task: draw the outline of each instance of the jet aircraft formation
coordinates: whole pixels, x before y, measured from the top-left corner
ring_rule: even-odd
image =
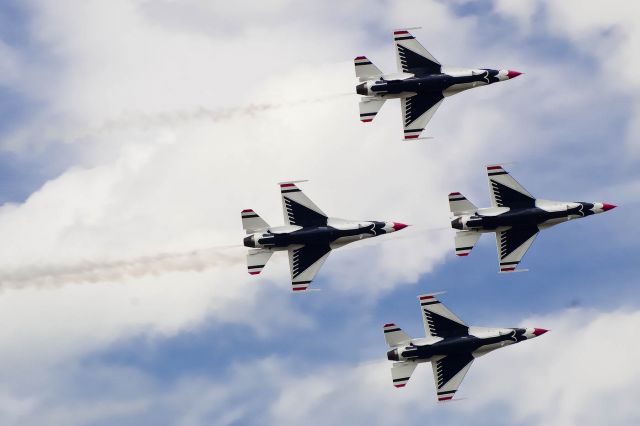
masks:
[[[247,270],[250,275],[259,275],[275,251],[288,251],[292,289],[295,293],[307,291],[316,275],[332,250],[356,241],[399,231],[409,226],[399,222],[347,220],[329,217],[295,185],[301,181],[280,182],[285,226],[272,227],[251,208],[241,211],[242,225],[247,235],[243,244],[250,249],[247,255]],[[356,77],[360,80],[355,92],[363,97],[359,105],[361,122],[371,123],[387,99],[400,99],[405,141],[418,139],[444,98],[469,89],[511,79],[523,74],[512,70],[445,68],[414,37],[407,28],[393,32],[398,70],[396,74],[384,74],[365,56],[357,56],[354,61]],[[516,268],[539,232],[563,222],[608,211],[617,206],[602,202],[565,202],[536,199],[500,165],[486,166],[492,207],[479,208],[458,192],[449,193],[449,204],[452,217],[451,226],[455,231],[455,255],[467,257],[483,233],[495,232],[500,274],[522,271]],[[541,328],[489,328],[468,326],[439,301],[436,293],[418,295],[426,337],[413,339],[391,322],[383,326],[384,337],[388,346],[387,359],[393,362],[391,369],[392,384],[398,388],[404,387],[418,364],[428,362],[432,365],[438,401],[451,401],[474,359],[499,348],[539,336],[548,331]]]

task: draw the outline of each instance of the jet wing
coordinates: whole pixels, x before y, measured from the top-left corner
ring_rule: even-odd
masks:
[[[429,122],[444,99],[441,93],[434,93],[432,94],[418,94],[411,97],[401,99],[401,105],[405,140],[417,139],[423,130]]]
[[[292,280],[292,291],[305,291],[308,287],[330,253],[331,249],[328,245],[307,245],[299,246],[293,246],[288,249],[291,276]]]
[[[283,207],[284,218],[286,225],[311,226],[326,226],[327,222],[327,215],[316,205],[292,182],[285,182],[280,183]]]
[[[535,198],[523,187],[506,171],[499,165],[487,166],[487,174],[491,198],[492,207],[499,207],[522,208],[535,207]]]
[[[396,50],[396,56],[398,68],[398,72],[416,74],[437,74],[441,73],[441,65],[415,38],[409,31],[405,30],[394,31],[394,39]]]
[[[470,353],[462,354],[448,355],[439,359],[431,361],[436,387],[438,401],[444,401],[451,400],[456,392],[470,367],[474,359]]]
[[[527,251],[535,239],[539,232],[538,226],[528,226],[526,227],[515,227],[505,231],[496,231],[496,238],[497,248],[499,259],[500,272],[516,272],[516,268]]]
[[[412,361],[407,361],[403,362],[397,362],[393,364],[391,369],[392,379],[393,385],[397,388],[404,387],[409,380],[417,365],[417,363]]]
[[[418,296],[421,307],[425,332],[427,337],[439,337],[444,338],[468,335],[468,326],[436,298],[436,294],[427,294]]]

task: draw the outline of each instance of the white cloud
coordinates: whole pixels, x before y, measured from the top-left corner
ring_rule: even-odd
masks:
[[[18,69],[20,68],[20,61],[17,52],[5,43],[0,40],[0,84],[9,86],[17,76]]]
[[[549,327],[552,331],[538,339],[494,352],[476,361],[458,393],[460,398],[469,398],[446,406],[437,406],[430,364],[419,367],[407,388],[399,391],[391,386],[388,362],[376,361],[350,366],[331,367],[300,377],[290,375],[272,408],[273,424],[300,424],[303,420],[309,424],[334,424],[346,421],[350,424],[381,424],[411,422],[421,418],[429,418],[432,423],[459,424],[475,419],[476,424],[503,424],[558,425],[574,424],[595,425],[606,423],[614,425],[635,424],[638,419],[635,387],[639,377],[635,364],[640,352],[640,346],[633,336],[640,323],[640,312],[623,310],[607,312],[580,309],[557,313],[544,317],[526,319],[522,324]],[[380,348],[380,360],[385,352]]]
[[[256,18],[228,32],[205,32],[161,25],[172,5],[117,1],[107,6],[96,3],[34,3],[33,37],[50,46],[63,65],[55,79],[61,82],[40,95],[48,98],[46,112],[34,118],[31,136],[47,128],[59,137],[82,134],[82,138],[66,140],[77,143],[77,154],[82,163],[48,182],[21,205],[4,205],[0,211],[1,248],[5,254],[0,261],[5,276],[14,279],[26,270],[41,275],[62,270],[93,281],[103,265],[120,265],[165,253],[177,253],[240,242],[239,210],[251,205],[272,223],[280,223],[281,211],[276,181],[300,177],[313,179],[305,189],[327,211],[337,216],[425,223],[432,206],[439,206],[435,219],[446,226],[448,213],[443,201],[448,188],[418,184],[427,180],[444,186],[449,180],[462,181],[464,173],[451,177],[443,171],[452,164],[461,164],[456,152],[478,150],[475,139],[501,125],[489,108],[484,111],[485,130],[460,135],[459,147],[447,154],[445,144],[401,146],[398,105],[389,105],[375,128],[362,126],[357,119],[356,95],[331,97],[354,89],[352,63],[358,30],[332,26],[330,19],[318,19],[316,7],[299,11],[302,21],[315,21],[302,38],[292,36],[300,31]],[[362,272],[348,281],[352,288],[365,277],[370,289],[389,287],[396,280],[414,281],[450,250],[450,240],[422,238],[424,250],[408,255],[410,243],[400,241],[374,247],[369,264],[349,269]],[[197,116],[200,106],[212,111],[250,103],[281,106],[254,114],[242,111],[219,120]],[[236,277],[220,271],[229,281],[219,294],[236,294],[232,287],[248,279],[234,266]],[[287,285],[287,268],[280,259],[266,275]],[[185,318],[202,317],[210,307],[203,303],[184,308]],[[209,8],[195,3],[184,9],[187,18],[196,19],[193,11]],[[441,5],[429,6],[444,19],[453,19]],[[156,324],[152,316],[141,315],[138,324]],[[344,252],[346,262],[355,263],[356,253]],[[77,129],[103,129],[94,135]],[[327,268],[327,277],[336,276],[335,268]],[[91,332],[92,322],[78,324]],[[417,197],[411,185],[421,189]],[[285,45],[289,55],[279,53]],[[197,111],[195,117],[183,111]],[[182,279],[194,279],[187,272]],[[341,5],[346,12],[353,6]]]
[[[401,390],[392,387],[389,373],[390,363],[384,360],[384,346],[379,346],[379,357],[345,363],[317,363],[285,357],[232,363],[229,369],[213,377],[186,377],[158,385],[153,378],[135,369],[97,364],[92,366],[92,374],[73,366],[62,374],[48,373],[44,380],[44,393],[35,398],[18,399],[9,393],[0,402],[15,399],[10,417],[21,424],[38,424],[36,419],[53,418],[48,424],[85,424],[91,419],[106,421],[118,418],[121,425],[158,417],[172,424],[198,425],[211,424],[266,424],[295,425],[303,422],[312,425],[348,423],[382,425],[392,422],[413,422],[427,418],[432,422],[446,425],[472,422],[479,424],[563,425],[568,424],[598,425],[605,423],[613,425],[635,424],[638,419],[634,386],[640,377],[634,366],[640,353],[640,346],[633,336],[640,323],[640,311],[619,310],[607,312],[585,309],[572,309],[522,321],[522,325],[550,327],[551,331],[540,338],[496,351],[476,361],[458,392],[459,402],[437,404],[430,364],[418,367],[407,387]],[[96,393],[75,394],[68,391],[77,380],[89,382],[103,391]],[[77,416],[61,414],[75,412],[76,408],[81,408]]]
[[[520,31],[530,36],[541,30],[540,26],[532,25],[535,20],[543,19],[545,31],[552,35],[569,41],[573,47],[580,50],[589,57],[597,60],[600,76],[595,76],[591,84],[586,83],[585,88],[590,87],[602,92],[605,87],[618,91],[633,99],[633,112],[630,116],[632,120],[627,130],[626,143],[628,152],[633,155],[626,160],[637,161],[640,152],[638,141],[640,131],[637,123],[640,89],[636,71],[640,66],[640,57],[633,53],[640,51],[640,7],[637,3],[618,0],[607,2],[570,0],[562,1],[533,0],[514,2],[507,0],[496,0],[495,5],[496,12],[517,19]],[[608,106],[595,103],[594,107],[604,111]]]
[[[362,52],[388,70],[394,66],[390,38],[381,46],[366,29],[368,19],[346,26],[343,20],[369,10],[382,29],[404,26],[412,16],[429,16],[434,23],[416,34],[445,63],[474,66],[458,58],[479,58],[483,53],[468,43],[478,30],[475,18],[456,19],[442,3],[403,3],[372,11],[367,3],[334,3],[329,7],[298,6],[284,1],[243,14],[237,4],[154,2],[108,2],[34,2],[33,33],[59,62],[46,85],[30,73],[17,83],[23,90],[45,101],[45,109],[7,143],[24,149],[56,138],[75,145],[73,167],[46,184],[23,204],[0,207],[0,275],[58,267],[86,273],[85,265],[117,265],[164,253],[187,253],[194,249],[241,243],[239,210],[251,206],[273,224],[279,224],[282,216],[276,181],[309,177],[305,190],[329,214],[347,218],[390,219],[435,229],[448,225],[446,193],[458,189],[480,203],[487,198],[481,164],[520,158],[542,158],[554,140],[545,137],[553,131],[539,125],[549,117],[587,105],[598,95],[564,88],[562,71],[565,64],[541,64],[524,53],[507,53],[499,46],[487,46],[487,58],[504,55],[504,61],[524,65],[530,76],[448,99],[429,127],[436,140],[412,144],[402,143],[398,103],[389,101],[371,127],[357,122],[357,96],[344,96],[355,84],[350,58]],[[5,290],[0,299],[0,315],[6,324],[21,325],[0,329],[4,365],[41,365],[31,374],[50,373],[52,364],[64,363],[133,335],[174,335],[211,319],[214,324],[243,323],[264,336],[291,327],[316,327],[314,319],[301,314],[289,292],[287,262],[283,255],[272,261],[259,280],[249,280],[240,257],[229,265],[200,272],[177,269],[161,275],[143,275],[121,268],[107,270],[108,280],[44,290]],[[430,380],[425,372],[412,386],[425,392],[401,395],[388,385],[384,362],[338,367],[300,377],[287,374],[287,367],[276,361],[249,369],[272,377],[279,395],[270,412],[284,423],[311,415],[334,423],[344,419],[340,413],[362,414],[372,423],[397,420],[397,412],[431,402]],[[364,292],[376,297],[431,270],[453,251],[451,232],[425,232],[413,238],[395,238],[366,248],[336,251],[321,274],[329,292]],[[215,388],[202,396],[185,385],[184,392],[195,400],[182,419],[183,424],[197,424],[212,411],[206,406],[229,389],[226,385],[206,383],[196,389]],[[37,397],[18,398],[8,389],[6,418],[25,420],[34,411],[46,411]],[[116,403],[96,408],[97,418],[111,412],[146,412],[149,402]],[[229,422],[247,415],[243,404],[230,399]],[[392,404],[386,414],[358,412],[357,408],[375,405]],[[7,367],[2,373],[13,384],[23,383],[18,374]],[[302,391],[316,394],[303,404],[295,399]],[[328,400],[336,404],[335,415],[322,410]],[[251,104],[266,106],[257,113],[242,108]],[[258,392],[247,383],[239,387],[243,392]],[[93,413],[77,418],[88,423]],[[549,102],[531,104],[530,99],[544,99]],[[250,315],[260,306],[261,316]]]

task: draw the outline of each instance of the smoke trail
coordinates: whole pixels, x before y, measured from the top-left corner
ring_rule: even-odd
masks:
[[[215,267],[228,266],[244,264],[246,252],[244,247],[239,245],[219,246],[179,253],[164,253],[127,260],[105,261],[84,261],[73,264],[61,265],[49,265],[43,264],[28,266],[0,272],[0,289],[10,289],[60,287],[64,285],[78,283],[93,283],[123,280],[127,278],[138,278],[150,275],[154,276],[174,272],[200,272]],[[401,235],[394,233],[384,237],[368,239],[342,249],[354,249],[379,244],[390,240],[420,238],[426,233],[441,232],[450,228],[426,228],[422,226],[414,226],[414,232]]]
[[[80,139],[93,135],[133,129],[147,130],[160,127],[170,127],[200,121],[221,122],[240,116],[253,116],[267,111],[285,109],[307,104],[326,102],[353,95],[352,93],[337,93],[323,96],[276,103],[266,103],[226,108],[212,109],[201,107],[190,109],[169,111],[149,114],[132,112],[113,119],[106,120],[103,124],[94,128],[86,129],[73,137]]]
[[[0,272],[0,289],[15,289],[37,287],[57,287],[73,283],[91,283],[122,280],[126,278],[137,278],[149,275],[158,275],[171,272],[200,271],[219,266],[227,266],[244,263],[244,250],[240,250],[240,246],[224,246],[197,250],[181,253],[167,253],[127,260],[100,262],[87,261],[66,265],[37,265],[6,271]]]

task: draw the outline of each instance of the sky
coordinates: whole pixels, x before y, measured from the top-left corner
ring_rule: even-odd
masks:
[[[0,254],[0,423],[10,425],[291,425],[408,423],[502,425],[638,425],[640,295],[638,277],[640,166],[640,5],[623,1],[542,0],[343,2],[152,0],[73,1],[9,0],[0,4]],[[328,215],[352,219],[397,221],[414,225],[399,233],[333,252],[313,284],[320,292],[291,294],[287,256],[276,254],[258,278],[247,275],[240,210],[251,207],[273,226],[283,223],[277,181],[308,179],[301,187]],[[414,35],[444,65],[524,71],[517,79],[448,98],[425,131],[433,140],[402,142],[399,102],[387,102],[371,125],[359,122],[353,58],[364,54],[387,73],[395,70],[392,30],[419,26]],[[484,165],[502,163],[534,196],[553,200],[610,202],[618,209],[543,231],[520,264],[530,272],[499,275],[494,238],[485,234],[468,258],[456,258],[446,195],[458,190],[479,206],[489,205]],[[423,333],[416,295],[445,290],[442,301],[468,324],[491,327],[538,326],[552,330],[541,338],[492,353],[476,361],[456,394],[460,401],[438,405],[430,366],[419,366],[404,390],[392,386],[381,325],[392,321],[417,338]]]

